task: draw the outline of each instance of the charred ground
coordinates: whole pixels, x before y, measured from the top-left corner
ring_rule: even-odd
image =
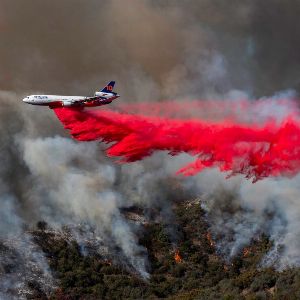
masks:
[[[222,256],[216,246],[214,238],[210,231],[208,220],[199,200],[178,203],[173,205],[174,222],[169,224],[158,218],[155,211],[147,211],[138,207],[126,208],[122,212],[127,219],[141,227],[139,239],[139,243],[147,248],[149,264],[148,269],[151,275],[150,279],[143,279],[126,265],[118,255],[118,248],[108,244],[110,251],[96,249],[92,242],[89,248],[82,249],[70,236],[67,227],[59,233],[47,227],[46,222],[39,222],[35,230],[29,232],[33,240],[44,252],[52,272],[57,281],[57,287],[50,297],[52,299],[155,299],[159,298],[180,299],[299,299],[300,293],[300,270],[296,268],[280,272],[270,268],[259,267],[262,258],[272,246],[268,237],[263,235],[254,240],[236,256],[231,261]],[[26,284],[26,298],[33,299],[48,299],[41,287],[38,277],[28,278]],[[6,247],[2,245],[0,252],[9,253],[11,263],[1,273],[13,273],[17,271],[14,262],[15,254]]]

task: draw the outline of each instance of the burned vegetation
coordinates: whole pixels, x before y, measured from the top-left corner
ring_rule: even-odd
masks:
[[[230,260],[221,255],[202,208],[200,201],[190,201],[173,205],[174,221],[171,225],[156,217],[154,212],[147,212],[139,207],[126,208],[121,213],[130,221],[142,227],[139,238],[139,244],[147,248],[149,278],[143,278],[128,266],[118,255],[118,247],[112,246],[107,248],[97,245],[91,241],[89,248],[87,243],[84,249],[74,241],[69,233],[70,228],[66,227],[64,231],[57,232],[47,227],[46,223],[40,222],[35,230],[30,232],[32,239],[43,251],[48,261],[51,271],[58,284],[48,297],[42,290],[41,283],[34,277],[26,284],[27,290],[26,298],[33,299],[153,299],[161,298],[176,299],[300,299],[300,270],[296,268],[280,272],[273,269],[260,267],[261,260],[271,247],[271,243],[267,236],[262,235],[241,250],[239,254]],[[12,263],[0,272],[11,272],[14,266]],[[9,253],[8,248],[2,245],[1,252]],[[16,255],[11,252],[10,256]]]

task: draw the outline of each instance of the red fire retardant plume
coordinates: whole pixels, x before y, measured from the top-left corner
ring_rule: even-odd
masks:
[[[186,175],[193,175],[206,168],[217,167],[222,171],[229,171],[230,175],[240,173],[255,181],[264,177],[284,175],[288,176],[296,174],[300,169],[300,123],[292,117],[287,117],[279,124],[269,121],[262,125],[237,124],[232,121],[224,121],[216,123],[212,123],[195,119],[187,120],[154,117],[128,114],[103,109],[94,111],[59,108],[54,110],[60,121],[76,140],[83,141],[91,141],[98,140],[113,144],[106,151],[108,156],[115,157],[121,157],[121,162],[133,162],[144,158],[159,150],[167,151],[171,155],[182,153],[187,153],[195,157],[194,162],[183,167],[177,172]]]

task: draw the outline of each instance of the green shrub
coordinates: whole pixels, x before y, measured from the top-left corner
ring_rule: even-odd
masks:
[[[267,289],[272,287],[275,285],[276,281],[276,275],[272,269],[266,269],[257,275],[254,279],[250,287],[251,287],[251,290],[255,292],[261,290]]]

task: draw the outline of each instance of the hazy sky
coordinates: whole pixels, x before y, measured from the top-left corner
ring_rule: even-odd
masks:
[[[256,97],[270,95],[279,90],[292,89],[300,90],[300,28],[297,24],[300,11],[300,0],[266,0],[262,1],[210,0],[193,1],[189,0],[158,1],[136,0],[31,0],[23,1],[0,0],[0,90],[37,91],[51,93],[90,93],[110,79],[118,80],[118,90],[131,99],[174,98],[186,93],[193,96],[205,96],[216,93],[224,93],[232,89],[243,90]]]

